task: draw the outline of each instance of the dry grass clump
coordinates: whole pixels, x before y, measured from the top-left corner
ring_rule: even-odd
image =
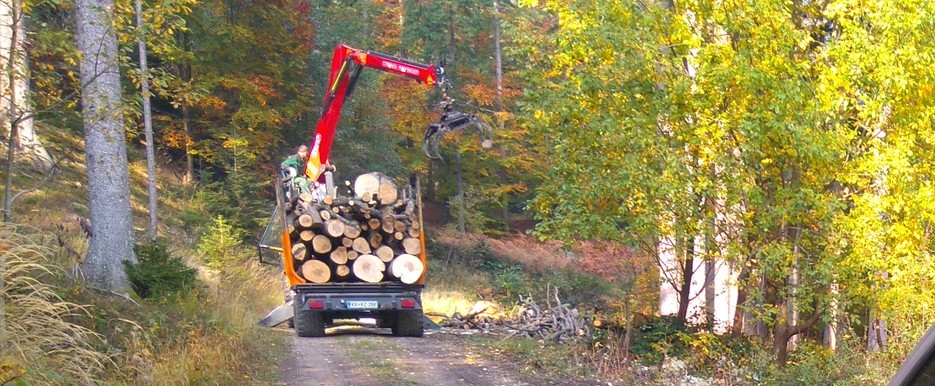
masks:
[[[83,307],[63,300],[47,282],[62,270],[53,264],[51,250],[44,246],[51,240],[34,229],[19,225],[0,224],[0,274],[2,281],[0,288],[0,358],[18,365],[26,370],[29,382],[35,385],[62,385],[91,384],[110,359],[93,348],[93,344],[100,341],[99,335],[90,330],[69,321],[73,317],[87,313]]]

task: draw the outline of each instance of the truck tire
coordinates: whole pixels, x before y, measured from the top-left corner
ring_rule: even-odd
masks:
[[[392,329],[393,334],[397,336],[416,337],[422,337],[424,333],[423,313],[422,310],[411,310],[407,311],[398,311],[397,313],[396,322]]]
[[[302,337],[320,337],[325,336],[325,318],[323,312],[318,312],[305,310],[301,310],[301,302],[294,302],[294,325],[297,336]]]

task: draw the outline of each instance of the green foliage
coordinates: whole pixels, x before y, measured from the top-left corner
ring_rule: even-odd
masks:
[[[930,184],[935,168],[929,144],[919,139],[932,137],[935,92],[925,86],[935,70],[920,62],[935,55],[931,41],[935,27],[925,15],[935,12],[930,2],[892,0],[878,3],[765,1],[745,3],[608,1],[596,8],[591,0],[565,2],[528,2],[522,19],[536,24],[512,26],[529,42],[511,53],[531,64],[520,71],[529,86],[522,103],[522,120],[541,142],[549,159],[556,159],[530,207],[540,221],[538,235],[570,241],[594,238],[625,241],[655,256],[666,245],[682,263],[688,258],[732,260],[744,271],[751,298],[763,301],[747,308],[769,325],[792,325],[786,305],[793,299],[800,316],[823,312],[833,300],[853,312],[867,308],[898,321],[890,327],[908,331],[914,323],[931,324],[932,220],[935,216]],[[790,281],[794,273],[804,280]]]
[[[523,269],[522,265],[514,263],[504,263],[493,260],[488,260],[484,262],[483,268],[491,275],[493,285],[498,293],[507,298],[511,299],[528,294],[534,291],[534,284],[530,277]]]
[[[631,349],[632,353],[646,362],[655,364],[660,363],[665,358],[671,356],[680,356],[686,353],[687,346],[681,336],[687,332],[684,321],[671,316],[663,316],[661,317],[654,317],[636,327]]]
[[[196,270],[187,265],[181,258],[172,254],[168,249],[167,241],[160,239],[137,244],[134,249],[139,261],[137,262],[124,261],[126,272],[132,288],[140,298],[159,298],[176,292],[185,293],[190,291],[197,285]]]
[[[196,247],[196,251],[209,267],[219,269],[239,260],[237,257],[241,254],[237,252],[242,242],[244,231],[230,223],[225,217],[218,215],[206,231],[199,241]]]

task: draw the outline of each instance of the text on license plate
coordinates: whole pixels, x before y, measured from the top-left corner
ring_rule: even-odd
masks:
[[[378,308],[378,301],[347,301],[346,304],[348,309],[363,309]]]

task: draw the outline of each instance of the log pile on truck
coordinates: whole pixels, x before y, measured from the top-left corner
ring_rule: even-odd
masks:
[[[292,199],[287,208],[295,221],[285,224],[292,243],[291,255],[295,272],[308,282],[318,284],[337,282],[348,283],[361,283],[400,282],[406,284],[416,283],[423,275],[425,267],[419,256],[424,247],[416,198],[410,186],[400,189],[393,180],[379,173],[368,173],[358,177],[345,195],[331,195],[315,201],[312,194],[304,193]]]

